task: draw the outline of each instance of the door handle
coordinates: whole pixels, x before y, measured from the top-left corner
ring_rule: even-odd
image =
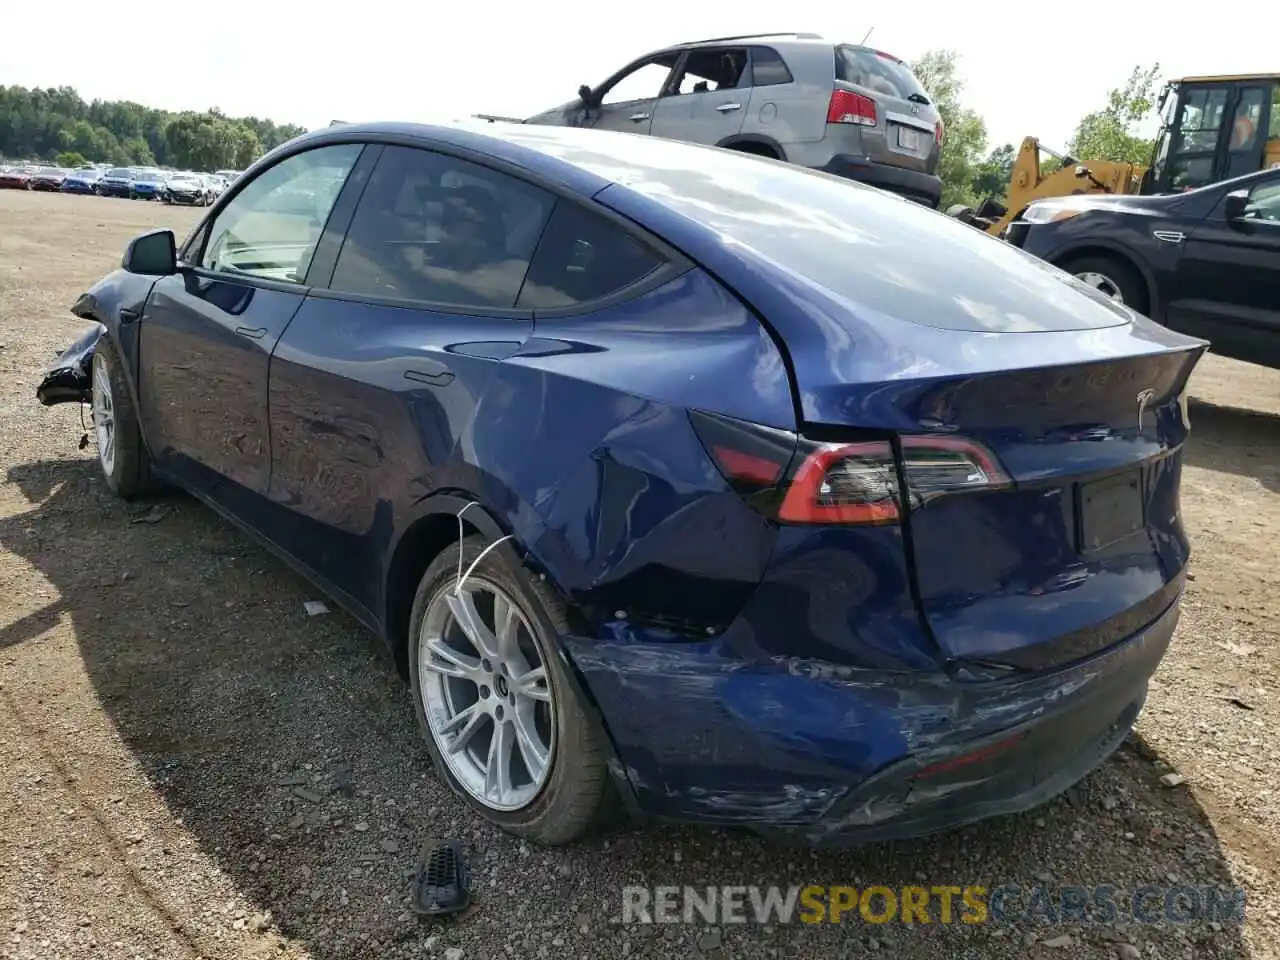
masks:
[[[650,119],[650,113],[638,113],[630,116],[630,120],[633,122],[641,122]]]
[[[138,311],[131,309],[122,307],[119,311],[119,318],[122,323],[127,323],[135,321],[140,318],[140,314]]]
[[[404,372],[405,379],[435,387],[444,387],[451,383],[455,378],[454,374],[444,364],[430,363],[426,369],[409,369]]]
[[[238,326],[234,331],[237,335],[257,340],[263,337],[267,331],[265,327],[253,328],[242,326]]]
[[[741,109],[741,103],[725,103],[716,107],[717,112],[726,113]]]
[[[1156,240],[1168,243],[1178,244],[1183,242],[1186,238],[1186,235],[1179,231],[1153,230],[1152,235]]]

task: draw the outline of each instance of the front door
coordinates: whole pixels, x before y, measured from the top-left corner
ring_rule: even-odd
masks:
[[[681,57],[679,52],[666,52],[631,64],[605,82],[595,93],[599,104],[587,111],[582,122],[582,126],[643,134],[650,134],[657,102],[667,88],[674,68]]]
[[[1212,213],[1188,233],[1174,277],[1167,313],[1169,326],[1210,340],[1213,351],[1246,360],[1280,365],[1280,172],[1255,180],[1249,187],[1243,217],[1230,221],[1225,214],[1227,190]]]
[[[716,145],[741,132],[750,97],[750,73],[746,48],[702,48],[690,52],[678,68],[664,96],[657,101],[652,128],[653,135],[684,141]]]
[[[236,509],[231,500],[239,490],[266,493],[270,469],[270,440],[267,416],[267,376],[270,353],[305,298],[309,264],[335,199],[361,152],[361,144],[325,146],[288,157],[257,175],[199,230],[185,248],[180,272],[157,281],[140,319],[140,405],[144,432],[158,467]]]
[[[387,145],[379,158],[340,245],[325,240],[324,249],[339,249],[330,277],[321,278],[280,340],[271,360],[269,398],[272,446],[271,507],[276,538],[349,601],[368,611],[378,610],[391,536],[405,521],[399,514],[434,489],[481,489],[492,479],[448,473],[458,467],[454,451],[470,442],[469,427],[501,360],[514,354],[532,333],[531,313],[514,309],[526,272],[555,200],[544,190],[487,167],[420,148]]]

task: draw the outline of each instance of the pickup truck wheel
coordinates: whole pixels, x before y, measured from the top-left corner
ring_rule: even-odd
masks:
[[[1082,282],[1108,297],[1146,315],[1149,308],[1146,288],[1138,272],[1121,258],[1095,255],[1070,259],[1058,264],[1060,268],[1070,273]]]

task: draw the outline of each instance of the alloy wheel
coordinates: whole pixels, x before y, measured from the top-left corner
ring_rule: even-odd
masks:
[[[1123,297],[1119,285],[1113,280],[1104,274],[1093,271],[1086,271],[1075,275],[1079,280],[1116,302],[1123,303]]]
[[[92,416],[99,459],[105,473],[109,476],[113,473],[115,461],[115,420],[110,375],[106,362],[100,356],[94,358],[91,395],[92,405]]]
[[[418,669],[424,710],[435,745],[453,777],[478,802],[495,811],[517,811],[527,806],[538,796],[552,769],[556,740],[556,709],[541,648],[525,615],[510,594],[489,580],[472,575],[456,593],[452,584],[440,590],[431,600],[423,617],[418,649]]]

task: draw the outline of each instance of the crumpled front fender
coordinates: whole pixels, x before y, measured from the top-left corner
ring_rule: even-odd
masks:
[[[105,326],[95,322],[84,334],[61,352],[56,360],[46,371],[37,388],[36,395],[40,403],[47,406],[71,402],[85,403],[90,402],[92,360],[99,341],[106,332]]]

